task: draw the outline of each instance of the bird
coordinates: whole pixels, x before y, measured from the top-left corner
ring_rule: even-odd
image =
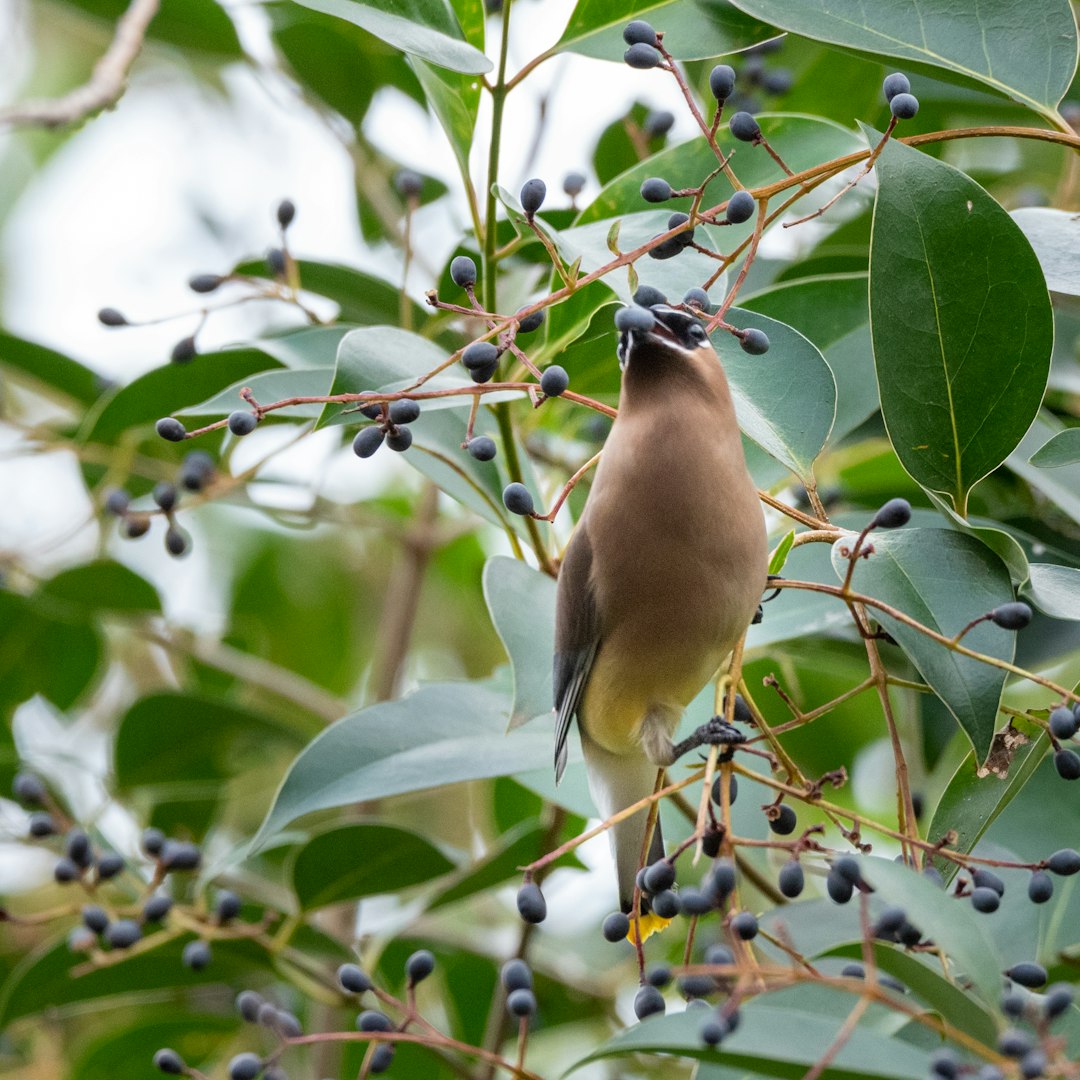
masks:
[[[606,819],[654,792],[660,770],[691,748],[713,741],[719,717],[677,746],[672,739],[686,706],[719,670],[755,616],[767,580],[768,562],[765,521],[756,487],[747,468],[729,384],[705,328],[694,314],[663,303],[626,309],[617,354],[623,372],[617,416],[608,435],[586,505],[562,556],[557,582],[554,666],[556,784],[566,768],[570,729],[576,717],[590,790],[600,815]],[[643,810],[609,829],[622,911],[630,913],[649,815]],[[658,818],[645,864],[664,857],[664,843]],[[667,923],[645,909],[638,924],[642,938]]]

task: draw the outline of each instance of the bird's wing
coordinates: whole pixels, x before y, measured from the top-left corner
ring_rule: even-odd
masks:
[[[599,621],[591,581],[592,550],[585,523],[581,521],[566,549],[558,578],[553,678],[554,702],[557,713],[555,741],[555,768],[556,784],[561,780],[567,761],[567,740],[570,726],[578,710],[600,641]]]

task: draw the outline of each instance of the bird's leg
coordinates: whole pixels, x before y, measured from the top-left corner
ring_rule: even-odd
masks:
[[[685,739],[671,747],[674,761],[691,751],[703,746],[714,746],[731,748],[746,741],[746,735],[721,716],[717,715],[701,726]]]

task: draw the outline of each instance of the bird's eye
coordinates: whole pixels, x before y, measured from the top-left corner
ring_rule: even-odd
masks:
[[[707,335],[703,327],[698,324],[692,324],[688,330],[688,336],[691,341],[697,344],[701,344],[707,339]]]

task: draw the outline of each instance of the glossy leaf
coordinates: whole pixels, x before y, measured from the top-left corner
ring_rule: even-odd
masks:
[[[957,5],[949,0],[878,0],[871,9],[860,0],[811,0],[795,6],[783,0],[732,0],[738,9],[799,35],[878,56],[885,56],[938,68],[1006,96],[1044,115],[1053,115],[1075,72],[1077,55],[1077,29],[1068,0],[1047,0],[1039,5],[1037,18],[1029,7],[1006,0],[985,0],[976,4]]]
[[[1030,243],[1042,268],[1049,291],[1060,298],[1072,300],[1073,304],[1080,295],[1080,268],[1076,255],[1080,247],[1080,215],[1048,207],[1029,207],[1013,211],[1011,215]]]
[[[241,389],[249,388],[258,402],[264,405],[298,396],[324,396],[328,394],[334,375],[334,367],[298,370],[276,370],[265,372],[237,382],[202,402],[177,410],[178,417],[204,417],[223,418],[235,410],[249,408],[240,394]],[[325,409],[322,403],[304,403],[290,406],[286,409],[267,414],[266,420],[287,420],[299,418],[319,418]]]
[[[1023,591],[1024,597],[1029,600],[1040,610],[1054,618],[1080,622],[1080,568],[1042,563],[1032,563],[1029,568],[1029,580]]]
[[[870,304],[875,362],[884,418],[893,445],[906,470],[924,486],[949,496],[964,517],[969,490],[1014,450],[1035,417],[1046,385],[1053,339],[1052,312],[1039,264],[1017,225],[983,189],[957,170],[890,139],[877,164],[879,183],[871,251]]]
[[[468,176],[470,151],[479,107],[481,84],[479,78],[448,71],[428,64],[415,56],[409,61],[426,96],[428,104],[445,132],[463,175]]]
[[[1002,562],[980,542],[963,534],[940,529],[908,528],[888,532],[877,530],[872,537],[874,553],[858,561],[852,581],[853,589],[888,604],[948,638],[960,632],[969,622],[1014,597],[1009,577]],[[989,751],[1005,676],[1003,670],[960,655],[874,608],[869,613],[894,637],[967,734],[981,762]],[[1015,634],[984,621],[964,636],[963,644],[969,649],[1011,662],[1015,647]],[[833,546],[832,561],[837,574],[842,580],[849,564],[839,550],[851,546],[846,539]]]
[[[161,601],[155,588],[146,580],[128,568],[116,562],[101,560],[66,570],[45,582],[40,588],[38,596],[44,599],[54,614],[58,612],[57,605],[70,619],[91,619],[100,613],[136,614],[145,613],[161,613]]]
[[[835,412],[836,384],[825,360],[811,342],[790,327],[759,314],[731,308],[726,319],[740,329],[755,327],[764,331],[770,339],[769,352],[758,356],[747,355],[730,333],[718,329],[711,336],[730,382],[739,424],[747,436],[803,480],[812,483],[813,462],[828,438]]]
[[[1052,436],[1029,459],[1030,463],[1040,468],[1047,469],[1080,463],[1080,428],[1067,428]]]
[[[493,66],[484,54],[466,41],[452,9],[444,0],[397,0],[388,11],[388,5],[357,0],[295,0],[304,6],[351,22],[393,46],[438,66],[465,73],[480,74],[490,71]]]
[[[927,492],[931,501],[951,526],[961,532],[979,539],[983,543],[1001,559],[1006,566],[1014,584],[1019,585],[1028,579],[1029,565],[1023,548],[1017,540],[1009,533],[986,520],[980,519],[966,519],[957,514],[948,501],[934,492]]]
[[[50,392],[57,392],[83,405],[90,405],[103,393],[103,383],[93,371],[79,362],[43,345],[0,331],[0,369],[15,373]]]
[[[1009,469],[1050,500],[1056,508],[1068,515],[1074,522],[1080,522],[1080,463],[1058,465],[1053,468],[1038,467],[1030,461],[1033,456],[1055,437],[1066,430],[1056,416],[1044,410],[1038,415],[1025,436],[1007,460]]]
[[[398,891],[435,879],[454,869],[454,864],[438,849],[418,834],[391,826],[365,823],[347,825],[325,831],[314,837],[296,852],[291,864],[291,883],[303,910],[313,910],[330,904]]]
[[[149,23],[147,34],[149,39],[190,50],[219,62],[242,59],[243,52],[231,19],[224,8],[214,0],[186,0],[181,11],[178,6],[164,5]],[[68,4],[104,20],[110,34],[129,6],[126,0],[63,0]]]

